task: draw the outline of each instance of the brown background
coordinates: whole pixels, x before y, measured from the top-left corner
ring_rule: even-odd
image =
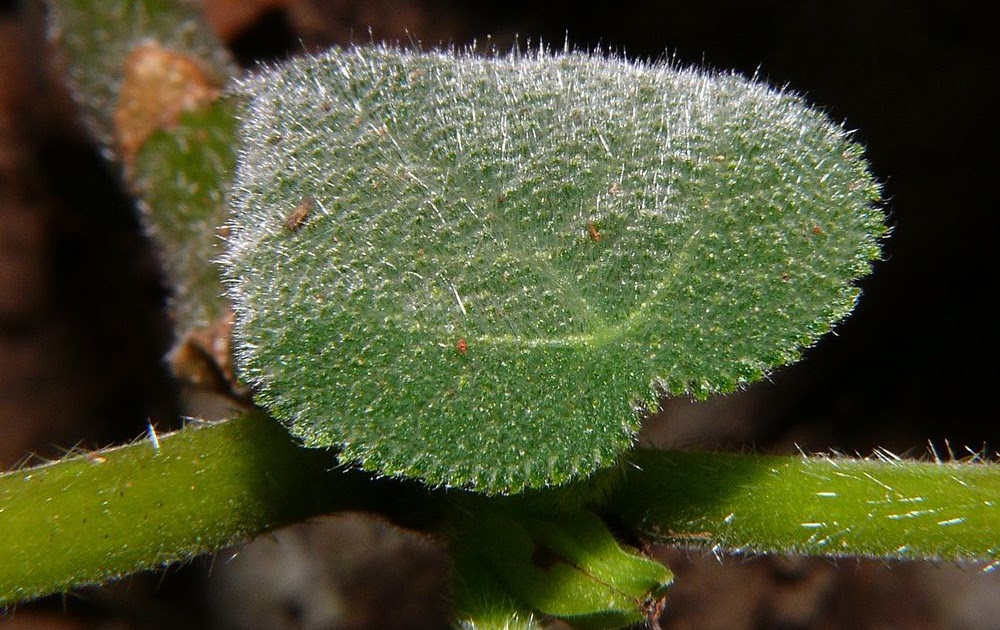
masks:
[[[996,449],[998,441],[996,291],[997,173],[997,16],[968,2],[925,4],[880,2],[607,2],[586,7],[577,2],[459,2],[404,0],[213,0],[205,7],[209,19],[245,66],[339,43],[386,39],[457,45],[491,37],[505,49],[515,37],[616,50],[638,57],[672,57],[681,63],[742,72],[799,91],[857,132],[885,189],[893,236],[873,277],[866,279],[859,311],[797,363],[747,391],[697,406],[682,400],[668,401],[642,437],[647,443],[682,448],[836,451],[866,455],[879,446],[907,456],[926,457],[929,439],[944,453],[946,439],[958,456]],[[161,307],[166,293],[129,203],[74,120],[72,104],[46,66],[43,27],[24,3],[0,3],[0,469],[14,466],[30,451],[48,458],[76,445],[87,449],[141,435],[148,416],[168,424],[175,405],[160,359],[170,338]],[[263,539],[226,563],[232,552],[184,566],[24,607],[0,621],[2,627],[202,628],[257,627],[291,628],[442,627],[444,559],[435,545],[359,517],[335,517]],[[715,559],[708,553],[660,550],[680,577],[669,598],[665,628],[1000,628],[1000,577],[969,566],[796,559]]]

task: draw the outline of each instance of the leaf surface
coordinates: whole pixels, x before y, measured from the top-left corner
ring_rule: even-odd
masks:
[[[371,46],[341,50],[280,65],[243,81],[242,147],[233,198],[236,209],[225,267],[237,314],[238,360],[266,407],[308,445],[342,448],[342,459],[374,471],[497,494],[560,483],[612,464],[634,443],[641,407],[652,407],[661,392],[702,396],[734,389],[793,359],[853,308],[858,292],[851,281],[868,272],[884,230],[877,185],[847,133],[797,96],[742,78],[568,52],[478,56],[463,52],[417,52]]]

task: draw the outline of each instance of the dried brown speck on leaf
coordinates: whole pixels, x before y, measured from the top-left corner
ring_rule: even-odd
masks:
[[[592,221],[587,224],[587,230],[592,241],[597,242],[601,241],[601,234],[598,230],[596,226]]]
[[[199,108],[215,100],[220,94],[220,88],[197,61],[187,55],[165,48],[154,42],[146,42],[135,47],[125,60],[122,85],[114,117],[115,130],[120,150],[126,165],[130,166],[136,154],[148,137],[158,129],[172,126],[178,122],[181,113]]]
[[[286,228],[293,233],[298,231],[306,221],[313,210],[314,200],[311,196],[305,196],[296,207],[286,218],[283,223]]]

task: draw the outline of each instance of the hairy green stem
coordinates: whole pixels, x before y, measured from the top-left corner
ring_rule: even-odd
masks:
[[[337,462],[329,452],[299,448],[278,424],[261,415],[248,415],[235,420],[186,430],[133,444],[0,475],[0,606],[68,588],[110,580],[131,572],[152,568],[235,543],[278,526],[329,511],[352,509],[384,511],[389,503],[406,506],[405,493],[413,486],[378,484],[368,475],[334,468]]]
[[[968,462],[912,462],[887,456],[876,460],[829,458],[638,451],[630,462],[634,466],[606,507],[630,527],[658,539],[731,551],[798,553],[817,555],[844,555],[910,559],[971,559],[995,561],[1000,557],[1000,465]]]
[[[428,491],[418,484],[371,478],[369,474],[338,468],[332,452],[299,447],[276,422],[261,415],[248,415],[229,422],[196,427],[150,440],[0,475],[0,606],[184,559],[314,515],[341,510],[362,510],[382,514],[405,525],[439,531],[459,500],[462,510],[499,509],[506,503],[523,512],[526,505],[557,505],[566,488],[536,492],[524,502],[517,497],[490,499],[454,491]],[[678,543],[707,545],[723,551],[794,552],[829,555],[996,560],[1000,549],[1000,465],[977,463],[926,463],[770,456],[639,451],[632,456],[623,479],[602,504],[603,513],[636,531]]]
[[[237,73],[234,61],[202,17],[202,3],[195,0],[48,0],[49,36],[64,64],[71,93],[77,103],[81,117],[107,157],[123,169],[124,180],[137,202],[143,224],[156,246],[171,293],[170,309],[179,343],[191,330],[210,326],[228,310],[216,266],[207,263],[222,254],[218,229],[229,216],[224,194],[235,164],[235,121],[232,103],[219,98],[225,83]]]

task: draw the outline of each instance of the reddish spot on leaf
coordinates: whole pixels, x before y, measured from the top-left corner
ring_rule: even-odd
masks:
[[[826,233],[824,231],[820,226],[816,225],[812,227],[811,232],[815,235],[822,235]]]
[[[455,346],[457,351],[461,354],[466,354],[468,350],[468,345],[465,339],[463,337],[457,341]]]

